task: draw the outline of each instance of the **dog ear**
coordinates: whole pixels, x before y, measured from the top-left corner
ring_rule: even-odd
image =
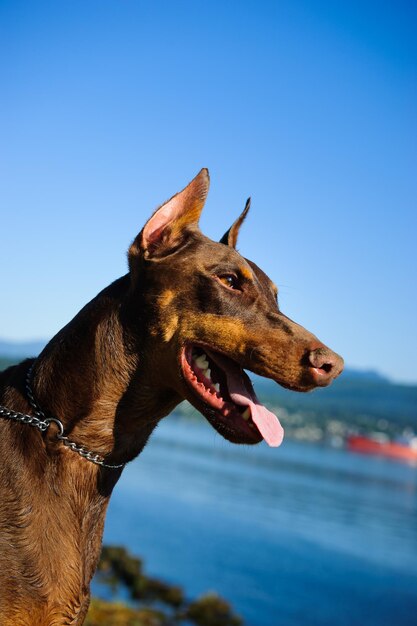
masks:
[[[183,242],[186,236],[187,229],[198,229],[198,221],[208,193],[209,185],[209,174],[207,169],[203,168],[197,175],[186,187],[157,209],[145,225],[131,246],[129,253],[129,258],[133,255],[142,254],[144,258],[148,258],[165,256],[179,247]]]
[[[233,224],[230,228],[223,236],[219,242],[231,247],[236,248],[237,240],[239,231],[242,224],[245,219],[250,207],[251,201],[250,197],[246,202],[245,207],[243,211],[239,217]]]

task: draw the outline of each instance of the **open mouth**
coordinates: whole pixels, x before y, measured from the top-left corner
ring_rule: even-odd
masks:
[[[186,345],[181,354],[181,364],[184,377],[193,393],[193,403],[205,416],[216,430],[227,439],[235,443],[257,443],[264,439],[271,446],[279,446],[283,439],[284,431],[277,417],[262,405],[256,396],[249,378],[240,365],[231,359],[209,349],[194,345]]]

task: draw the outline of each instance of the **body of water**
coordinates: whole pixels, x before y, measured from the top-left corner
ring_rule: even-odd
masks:
[[[163,421],[138,459],[127,467],[112,497],[105,528],[105,543],[124,545],[144,560],[146,573],[183,586],[191,598],[213,589],[229,600],[248,626],[360,625],[369,626],[417,626],[417,468],[374,457],[368,457],[319,446],[287,441],[277,450],[263,444],[253,447],[235,446],[226,442],[207,425],[198,421],[181,421],[171,417]]]

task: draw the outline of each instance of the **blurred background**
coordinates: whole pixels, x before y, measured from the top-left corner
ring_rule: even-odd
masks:
[[[332,388],[303,397],[284,392],[268,382],[256,381],[258,392],[281,417],[288,435],[281,450],[238,448],[222,440],[185,405],[159,427],[145,451],[126,471],[111,503],[104,541],[122,544],[143,558],[149,574],[182,586],[188,599],[210,590],[225,597],[248,626],[323,624],[414,624],[417,607],[417,364],[417,284],[417,142],[417,10],[413,2],[221,1],[66,0],[29,2],[5,0],[0,1],[1,136],[0,173],[1,248],[0,356],[2,366],[36,352],[96,293],[127,270],[126,249],[154,209],[190,181],[201,167],[209,167],[212,186],[200,226],[206,235],[218,240],[252,196],[252,208],[240,235],[239,250],[265,270],[279,286],[281,309],[346,358],[347,371]],[[207,612],[179,616],[175,603],[164,609],[166,620],[207,624]],[[95,594],[108,601],[114,597],[104,580],[96,580]],[[129,589],[115,593],[136,611],[139,598],[131,599]],[[234,622],[214,617],[215,626]],[[105,608],[95,623],[105,623]]]

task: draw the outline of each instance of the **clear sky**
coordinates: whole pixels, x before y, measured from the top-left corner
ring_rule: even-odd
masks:
[[[348,366],[377,369],[397,380],[417,383],[417,72],[417,11],[415,3],[398,0],[373,2],[216,0],[209,1],[71,0],[36,1],[0,0],[0,151],[1,275],[0,338],[21,340],[50,337],[104,286],[126,271],[126,249],[154,208],[185,185],[205,165],[211,170],[211,191],[200,226],[209,237],[219,239],[252,195],[252,208],[240,238],[240,251],[267,271],[280,287],[280,308],[344,356]]]

